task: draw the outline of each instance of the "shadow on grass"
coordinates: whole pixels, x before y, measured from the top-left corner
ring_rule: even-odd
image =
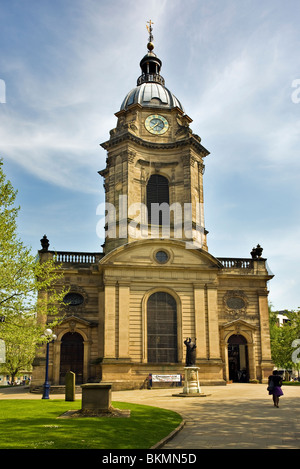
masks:
[[[0,449],[7,449],[147,449],[166,436],[178,426],[182,419],[179,414],[163,409],[147,406],[116,402],[111,403],[115,408],[131,410],[130,418],[87,417],[81,418],[59,419],[58,417],[67,411],[81,408],[81,401],[67,402],[63,400],[21,400],[6,400],[0,401]]]

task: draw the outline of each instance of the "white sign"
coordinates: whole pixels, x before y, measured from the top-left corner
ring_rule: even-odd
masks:
[[[180,382],[181,380],[181,376],[180,374],[172,375],[162,375],[152,374],[152,382]]]

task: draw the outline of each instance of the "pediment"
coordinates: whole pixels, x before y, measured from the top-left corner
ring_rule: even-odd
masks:
[[[237,319],[232,321],[231,321],[220,326],[220,335],[225,344],[227,343],[230,337],[233,335],[243,336],[247,341],[247,344],[253,344],[254,342],[255,333],[258,327],[247,321],[242,319]]]
[[[184,241],[168,239],[148,239],[146,240],[140,240],[123,245],[112,251],[102,258],[99,264],[105,266],[121,266],[136,267],[140,266],[145,267],[156,267],[189,268],[218,269],[223,267],[220,261],[207,252],[202,249],[190,249]],[[165,260],[163,255],[157,254],[163,252],[165,253]]]
[[[61,324],[66,325],[68,324],[72,329],[72,325],[77,324],[78,324],[86,326],[90,326],[93,324],[92,322],[81,318],[75,315],[70,315],[72,316],[66,316],[61,323]]]
[[[231,321],[224,324],[220,326],[221,329],[226,330],[233,330],[233,329],[238,332],[240,329],[244,328],[254,330],[258,329],[258,326],[254,325],[251,323],[243,319],[237,319],[232,321]]]

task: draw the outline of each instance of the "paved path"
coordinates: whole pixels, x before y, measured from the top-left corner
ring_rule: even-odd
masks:
[[[272,397],[268,395],[265,384],[236,384],[226,386],[202,387],[202,392],[210,395],[206,397],[173,397],[174,390],[161,390],[139,391],[135,393],[122,391],[114,393],[113,399],[118,400],[147,404],[174,410],[181,414],[186,422],[185,426],[173,439],[163,446],[163,450],[172,449],[270,449],[300,449],[300,387],[283,386],[284,395],[280,399],[279,409],[273,406]]]
[[[265,384],[240,384],[236,383],[225,386],[202,386],[202,392],[209,395],[205,397],[176,397],[172,395],[182,389],[160,389],[112,392],[113,401],[122,401],[155,406],[173,410],[181,414],[186,423],[182,430],[173,438],[163,446],[163,450],[181,449],[300,449],[300,386],[283,386],[284,396],[280,398],[280,408],[274,408],[271,397],[267,393]],[[21,398],[40,399],[41,395],[33,394],[21,387],[16,389],[0,390],[0,399],[13,398]],[[51,395],[50,398],[64,398],[64,395]],[[80,399],[81,395],[75,396]]]

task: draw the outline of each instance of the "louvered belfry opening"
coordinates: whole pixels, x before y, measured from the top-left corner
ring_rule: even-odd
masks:
[[[162,210],[158,211],[158,204],[167,203],[169,206],[169,184],[167,178],[158,174],[153,174],[149,179],[147,186],[147,199],[148,221],[151,224],[158,224],[160,225],[169,223],[169,220],[165,220],[162,216]],[[154,206],[151,204],[157,204]]]
[[[176,301],[171,295],[166,292],[156,292],[149,297],[147,305],[147,332],[148,354],[148,363],[174,363],[178,362],[177,337],[177,308]]]

